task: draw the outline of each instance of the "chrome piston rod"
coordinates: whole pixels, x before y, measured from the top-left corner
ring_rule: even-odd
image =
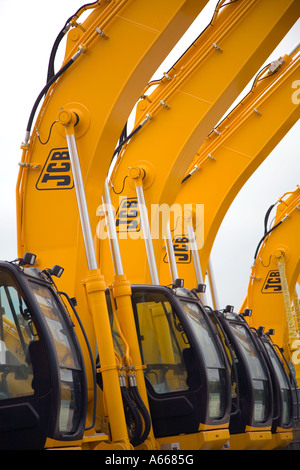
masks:
[[[174,284],[176,279],[178,279],[178,273],[175,255],[174,252],[174,248],[173,246],[169,222],[168,221],[166,228],[166,235],[165,240],[168,259],[172,283]]]
[[[194,230],[192,225],[187,225],[190,243],[190,248],[192,255],[195,272],[197,284],[203,284],[204,282],[203,280],[201,268],[199,256]],[[206,297],[204,293],[201,293],[200,297],[203,302],[206,303]]]
[[[111,200],[109,189],[108,181],[106,178],[104,187],[105,201],[104,209],[105,211],[106,219],[108,230],[110,246],[111,248],[114,271],[116,275],[123,275],[124,273],[123,269],[122,262],[118,240],[117,235],[113,210]]]
[[[144,192],[142,186],[136,186],[136,192],[138,200],[139,207],[141,219],[141,223],[144,236],[146,250],[151,279],[152,285],[159,285],[159,281],[156,263],[153,246],[151,233],[150,228],[147,208],[145,202],[144,196]]]
[[[77,147],[76,143],[76,139],[74,134],[67,134],[66,136],[72,170],[77,201],[82,231],[84,242],[87,261],[89,270],[97,269],[97,263],[93,239],[90,223],[85,193]]]

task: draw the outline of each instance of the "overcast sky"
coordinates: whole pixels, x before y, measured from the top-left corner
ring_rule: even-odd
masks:
[[[0,39],[1,49],[0,102],[1,106],[0,121],[0,165],[0,213],[2,222],[0,232],[0,259],[14,259],[17,255],[15,213],[15,188],[21,154],[20,145],[23,140],[28,117],[35,99],[45,83],[49,56],[55,38],[69,16],[74,13],[84,2],[76,0],[69,0],[45,2],[34,0],[0,0],[0,16],[1,20]],[[263,219],[267,208],[285,192],[294,190],[300,182],[300,169],[299,146],[300,126],[298,122],[255,173],[240,192],[223,222],[213,249],[212,258],[221,306],[230,303],[238,308],[244,297],[246,292],[254,251],[263,231]],[[216,1],[210,1],[191,29],[191,34],[185,36],[176,54],[181,54],[210,21]],[[287,36],[271,55],[273,61],[282,54],[287,53],[300,41],[300,23],[299,20]],[[63,48],[58,57],[58,66],[60,66],[63,55]],[[169,62],[170,67],[175,60],[173,55]],[[165,65],[158,74],[166,70]]]

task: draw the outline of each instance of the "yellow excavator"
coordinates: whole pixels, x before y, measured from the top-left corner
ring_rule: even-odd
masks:
[[[285,367],[295,385],[295,392],[299,387],[299,297],[297,290],[297,281],[299,277],[299,259],[298,246],[295,235],[297,233],[299,205],[299,186],[294,191],[286,193],[270,206],[266,213],[264,221],[264,233],[256,248],[246,297],[241,307],[241,311],[248,311],[252,314],[246,319],[251,328],[256,329],[263,338],[267,334],[268,338],[272,337],[272,341],[277,351],[284,354]],[[293,438],[289,447],[295,448],[299,439],[299,425],[293,428]],[[272,212],[277,208],[274,219],[269,223]],[[297,401],[294,395],[293,407]],[[284,386],[281,393],[285,394]],[[296,412],[294,417],[299,418]],[[282,416],[286,415],[282,411]]]
[[[106,390],[110,390],[105,399],[105,413],[100,414],[103,427],[107,428],[109,438],[121,448],[131,448],[124,414],[115,353],[108,332],[110,328],[107,314],[96,315],[101,327],[95,327],[86,298],[87,290],[96,309],[100,297],[105,313],[106,303],[104,295],[105,284],[98,270],[93,253],[86,258],[80,247],[86,242],[92,252],[91,239],[82,238],[74,187],[75,169],[71,172],[66,136],[65,120],[70,110],[80,121],[77,127],[77,137],[89,142],[91,155],[102,153],[107,144],[106,156],[104,160],[100,155],[94,161],[95,168],[91,168],[86,150],[86,162],[82,162],[79,178],[90,179],[94,182],[85,184],[92,191],[101,187],[109,167],[111,156],[126,119],[139,95],[139,91],[150,78],[162,60],[202,9],[206,2],[186,1],[157,3],[149,15],[147,3],[123,0],[111,2],[95,2],[84,6],[68,19],[54,44],[49,63],[47,82],[37,98],[29,117],[24,142],[17,189],[17,213],[19,253],[24,253],[29,245],[38,243],[36,250],[39,254],[38,266],[50,267],[53,253],[60,264],[66,266],[67,260],[71,261],[66,270],[64,289],[77,297],[82,322],[84,326],[84,334],[78,331],[86,366],[87,385],[82,378],[77,389],[86,408],[78,411],[82,421],[79,425],[79,435],[71,418],[60,422],[60,374],[57,368],[55,403],[43,407],[47,414],[47,419],[36,419],[35,432],[39,443],[30,438],[28,445],[34,447],[53,446],[45,442],[48,437],[57,438],[63,443],[93,432],[96,420],[96,401],[97,395],[95,361],[89,361],[90,356],[96,358],[96,348],[101,357],[103,381],[112,381]],[[56,74],[53,66],[58,46],[68,32],[64,64]],[[3,429],[6,439],[2,445],[25,446],[23,436],[27,431],[26,418],[17,428],[21,429],[19,442]],[[45,224],[40,220],[43,233],[34,232],[30,228],[40,210],[46,216]],[[85,221],[90,216],[89,226],[96,216],[97,198],[93,198],[96,207],[84,212]],[[88,437],[93,446],[108,439],[104,433],[98,433],[96,437]],[[23,407],[36,417],[40,415],[25,397]],[[56,219],[47,217],[44,209],[51,204]],[[88,9],[92,12],[82,24],[78,22],[80,15]],[[44,103],[33,128],[35,113],[42,98]],[[96,332],[104,335],[97,348],[95,340]],[[72,402],[69,407],[70,415],[79,416]],[[92,276],[87,280],[86,289],[82,289],[82,280],[86,279],[88,273]],[[18,407],[8,407],[13,416],[18,413]],[[57,232],[53,225],[53,221],[61,227]],[[34,394],[44,396],[46,391],[42,390]],[[88,423],[86,432],[82,424],[86,419]],[[103,130],[108,133],[102,143]],[[29,233],[34,234],[35,240],[28,238]],[[39,196],[32,199],[32,190]],[[36,201],[29,211],[27,205]],[[65,235],[71,229],[70,238]],[[34,429],[29,419],[28,426]],[[46,243],[45,234],[50,237]],[[106,415],[110,417],[105,425]],[[84,392],[86,386],[86,400]]]
[[[269,55],[278,39],[274,37],[274,20],[277,34],[281,32],[282,38],[292,24],[277,24],[279,14],[282,22],[285,18],[281,13],[273,11],[276,18],[271,18],[269,6],[264,2],[238,2],[225,5],[222,1],[218,6],[211,22],[207,27],[161,80],[150,83],[142,93],[142,98],[137,105],[135,129],[148,119],[143,131],[136,134],[123,146],[113,170],[111,181],[113,188],[111,195],[113,205],[116,209],[120,233],[124,233],[122,217],[127,217],[123,210],[121,197],[125,196],[132,202],[130,219],[134,211],[135,184],[131,182],[136,177],[134,168],[141,168],[146,205],[152,204],[173,206],[181,189],[181,183],[199,147],[226,112],[228,107],[243,89]],[[147,261],[136,266],[127,262],[125,257],[123,261],[126,273],[131,282],[135,282],[148,274]],[[143,240],[135,241],[130,238],[125,241],[120,240],[120,249],[124,243],[124,250],[128,253],[130,241],[134,246],[134,250],[143,248]],[[163,240],[153,237],[154,251],[161,253]],[[101,253],[101,262],[110,267],[110,261],[105,261],[105,253]],[[261,9],[267,8],[269,25],[267,26],[265,13]],[[251,35],[254,27],[258,29],[254,41]],[[246,44],[241,40],[245,37],[251,37],[246,49]],[[226,70],[226,74],[220,79],[220,70]],[[183,203],[194,203],[193,196]],[[298,14],[293,18],[289,14],[289,20],[296,21]],[[176,128],[176,138],[165,138],[173,135]],[[264,24],[260,28],[257,23],[258,19]],[[238,52],[243,43],[243,53]],[[150,95],[151,84],[155,89]],[[272,8],[279,6],[276,2]],[[264,44],[263,51],[260,44]],[[125,181],[125,191],[123,187]]]
[[[182,181],[170,212],[173,216],[170,225],[178,268],[179,277],[184,278],[186,287],[192,288],[201,281],[209,267],[209,257],[215,237],[226,212],[240,189],[276,145],[296,122],[299,118],[299,108],[291,101],[291,85],[295,82],[299,69],[299,46],[290,53],[285,55],[267,66],[257,74],[250,91],[222,121],[209,134],[197,151]],[[121,212],[122,197],[123,193],[130,202],[131,214],[127,214],[128,224],[132,228],[134,224],[134,207],[137,197],[131,187],[126,185],[126,191],[117,191],[121,186],[114,185],[113,192],[117,192],[120,202],[117,217],[118,230],[121,234],[126,213]],[[189,268],[193,258],[189,240],[188,225],[192,225],[195,232],[199,231],[199,258],[201,274]],[[171,281],[166,251],[164,247],[157,259],[160,282],[166,285]],[[126,269],[131,279],[136,280],[137,271],[128,258]],[[146,174],[143,185],[147,196],[149,174],[147,170],[146,162],[141,162],[140,166]],[[195,226],[196,217],[195,210],[197,203],[200,214],[198,218],[199,227]],[[185,216],[186,223],[181,222],[186,205]],[[135,224],[140,223],[137,216]],[[138,242],[134,241],[136,251]],[[280,113],[274,112],[280,108]],[[144,246],[141,240],[140,247]],[[255,139],[250,138],[255,135]]]
[[[202,173],[192,184],[191,180],[183,185],[185,192],[179,191],[175,202],[181,204],[181,210],[174,220],[172,228],[176,227],[179,235],[175,235],[174,245],[177,258],[186,261],[180,275],[191,289],[201,282],[201,269],[191,269],[191,259],[198,255],[187,248],[190,236],[182,230],[183,204],[189,202],[192,214],[190,218],[192,226],[195,218],[192,205],[198,202],[204,202],[204,206],[209,212],[209,224],[205,218],[204,226],[206,230],[212,226],[216,233],[220,221],[238,189],[298,118],[300,112],[289,99],[291,83],[295,80],[298,66],[297,49],[290,54],[273,63],[265,70],[259,73],[248,96],[220,126],[215,127],[202,146],[204,158],[212,160],[216,153],[211,144],[211,140],[218,137],[222,142],[222,151],[227,153],[223,160],[227,168],[212,167],[210,176]],[[158,184],[158,193],[168,195],[163,200],[172,201],[171,194],[174,189],[175,179],[167,179],[168,171],[173,171],[174,148],[178,145],[178,156],[182,159],[182,144],[179,137],[171,143],[155,137],[150,128],[154,123],[158,126],[163,118],[164,135],[171,135],[166,130],[168,125],[175,129],[176,110],[181,111],[171,100],[174,89],[180,90],[184,81],[179,72],[186,73],[185,80],[189,83],[188,65],[193,65],[193,73],[196,73],[197,41],[190,50],[186,52],[168,73],[169,80],[164,76],[162,80],[151,85],[158,85],[152,94],[147,95],[145,90],[137,107],[135,130],[147,115],[149,120],[149,135],[146,129],[123,147],[114,170],[112,180],[112,192],[113,206],[117,208],[116,215],[116,224],[119,234],[121,250],[126,272],[131,281],[139,283],[141,279],[149,280],[149,274],[153,284],[166,284],[170,283],[169,266],[169,257],[164,253],[165,273],[158,275],[155,264],[155,254],[151,255],[151,245],[143,249],[144,240],[132,236],[132,231],[140,230],[143,224],[143,216],[141,208],[144,204],[143,193],[144,188],[148,207],[154,202],[159,204],[162,200],[156,198],[154,186]],[[249,422],[235,425],[233,417],[230,428],[231,433],[230,448],[260,448],[268,446],[283,446],[292,440],[291,419],[271,434],[270,420],[268,426],[266,416],[261,417],[261,421],[248,417]],[[107,276],[108,269],[112,264],[108,256],[109,250],[104,244],[99,258]],[[278,102],[287,104],[274,126],[269,126]],[[228,134],[235,143],[239,142],[239,157],[243,153],[243,162],[237,161],[237,150],[233,151],[235,145],[223,142]],[[208,229],[209,237],[204,237],[205,243],[211,247],[214,238]],[[254,132],[253,120],[262,114],[263,118]],[[199,37],[198,47],[203,55],[203,37]],[[254,143],[248,139],[251,132],[258,136]],[[139,266],[132,262],[132,253],[140,260]],[[174,282],[178,275],[175,267],[170,279]],[[190,177],[195,165],[193,162],[185,177]],[[142,154],[142,146],[144,160],[138,160],[138,156]],[[165,171],[155,173],[164,165]],[[147,273],[147,258],[151,267]],[[175,84],[170,82],[174,72]],[[213,76],[205,76],[206,80],[212,80]],[[223,185],[224,174],[229,174]],[[211,44],[214,38],[210,38],[206,43]],[[150,122],[155,116],[157,112],[156,122]],[[202,71],[202,63],[199,67],[199,76]],[[223,205],[217,214],[218,204]],[[167,110],[171,115],[162,115]],[[162,236],[157,242],[162,245]],[[200,159],[201,151],[195,156]],[[156,428],[156,436],[161,431]],[[150,399],[150,408],[154,406]],[[169,153],[166,149],[172,146]],[[168,157],[173,161],[170,165]],[[248,392],[252,387],[248,384]],[[191,142],[187,139],[186,146]]]
[[[257,327],[259,322],[267,328],[274,328],[274,342],[284,348],[286,356],[293,368],[296,381],[299,385],[299,303],[297,289],[297,283],[299,276],[299,258],[297,238],[295,234],[297,234],[300,191],[298,186],[294,191],[286,193],[270,206],[265,215],[263,236],[255,252],[247,294],[242,307],[252,309],[252,315],[249,321],[250,325]],[[269,226],[270,217],[275,207],[276,209],[274,220]]]
[[[210,267],[209,259],[214,240],[225,214],[241,188],[272,150],[299,118],[300,114],[299,108],[293,104],[290,98],[291,85],[299,73],[300,64],[298,55],[299,46],[294,51],[279,58],[264,68],[256,77],[249,92],[209,135],[200,147],[182,182],[180,190],[175,200],[176,205],[188,202],[203,204],[204,208],[204,232],[201,240],[202,244],[199,248],[199,259],[203,278]],[[177,256],[182,258],[178,265],[180,277],[184,278],[187,286],[194,286],[197,280],[196,273],[188,269],[190,256],[185,261],[182,257],[182,251],[178,251]],[[160,267],[163,283],[167,279],[168,273],[166,262],[166,258],[162,253]],[[171,226],[171,232],[176,236],[175,222],[175,226]],[[189,233],[183,233],[184,237],[189,240]],[[280,108],[281,113],[274,112]]]
[[[229,307],[222,312],[214,312],[204,307],[199,297],[201,285],[191,290],[184,288],[176,275],[169,287],[159,284],[153,260],[153,245],[150,237],[143,251],[150,253],[150,270],[128,236],[122,237],[120,227],[128,234],[128,212],[134,215],[139,208],[141,229],[146,233],[149,221],[144,202],[144,188],[148,204],[172,203],[199,147],[253,74],[299,16],[299,3],[295,1],[271,2],[267,0],[227,2],[220,1],[208,28],[157,85],[153,95],[142,92],[142,108],[134,131],[127,136],[122,130],[133,107],[156,68],[207,2],[189,1],[158,2],[151,11],[143,0],[88,3],[70,17],[56,41],[51,56],[46,84],[34,105],[27,125],[17,186],[18,259],[0,264],[1,287],[0,351],[1,365],[0,413],[1,417],[0,445],[2,449],[40,449],[44,448],[150,450],[235,448],[232,434],[243,440],[236,448],[282,447],[289,442],[293,411],[276,416],[273,399],[279,374],[286,380],[286,403],[292,403],[297,392],[268,338],[259,330],[254,334],[242,317],[236,318]],[[69,29],[65,61],[56,74],[53,67],[57,45]],[[267,343],[281,368],[272,368],[262,348]],[[98,229],[99,216],[105,216],[109,240],[104,240]],[[122,193],[126,183],[126,206],[115,205],[116,192]],[[274,443],[270,437],[279,427],[285,436]],[[115,153],[117,160],[110,180],[106,177]],[[81,25],[77,20],[87,8],[92,12]],[[253,40],[241,42],[255,29]],[[35,115],[42,97],[43,102],[36,120]],[[157,240],[159,255],[163,240]],[[248,428],[255,428],[256,440]],[[103,213],[98,209],[103,201]]]

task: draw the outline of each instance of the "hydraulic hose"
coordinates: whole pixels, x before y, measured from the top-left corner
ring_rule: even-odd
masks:
[[[269,216],[272,210],[275,206],[277,203],[273,204],[272,204],[267,211],[265,215],[264,224],[264,229],[265,229],[264,231],[265,235],[268,231],[268,222]]]
[[[139,439],[138,443],[140,444],[145,441],[145,440],[148,436],[151,428],[151,420],[147,409],[145,405],[140,396],[138,389],[136,385],[130,387],[133,399],[136,404],[138,409],[141,414],[144,421],[144,430]]]
[[[134,136],[146,123],[149,119],[151,119],[149,115],[147,115],[145,119],[128,135],[127,134],[127,127],[126,129],[124,128],[121,135],[120,140],[120,142],[114,151],[112,159],[113,158],[114,158],[116,154],[118,154],[122,148],[124,144]]]
[[[78,18],[81,12],[93,7],[97,4],[99,5],[99,1],[94,2],[90,3],[84,5],[77,10],[76,13],[69,17],[61,31],[59,33],[53,45],[50,56],[49,60],[47,76],[47,83],[53,78],[55,74],[54,69],[54,64],[57,51],[60,44],[65,35],[68,31],[70,26],[70,22],[75,18],[77,17]]]
[[[269,207],[265,215],[264,220],[264,234],[257,246],[254,257],[254,261],[256,260],[258,253],[260,247],[263,242],[268,235],[275,229],[284,221],[286,217],[285,217],[281,220],[275,225],[268,230],[267,226],[269,217],[272,210],[276,205],[279,202],[276,202]]]
[[[61,30],[57,37],[52,48],[52,49],[49,60],[47,76],[47,80],[46,83],[48,83],[55,74],[54,69],[54,64],[56,55],[59,45],[66,33],[68,29],[65,25],[62,31]]]
[[[130,439],[130,443],[135,447],[140,443],[140,438],[142,431],[142,420],[137,408],[137,406],[133,401],[126,386],[127,385],[121,385],[121,392],[123,399],[125,414],[126,422],[129,429],[134,426],[134,431],[133,435]]]
[[[254,259],[255,260],[256,260],[258,253],[260,247],[263,242],[268,235],[282,223],[284,219],[283,219],[279,222],[264,234],[264,235],[259,242],[255,252]]]
[[[43,88],[39,94],[35,102],[30,114],[26,130],[25,141],[25,143],[28,143],[30,137],[30,133],[34,117],[39,104],[44,95],[45,95],[52,84],[71,66],[81,52],[80,49],[58,72],[51,78]]]
[[[47,79],[47,83],[41,91],[36,100],[30,114],[26,130],[25,139],[25,144],[27,144],[30,137],[30,133],[34,117],[39,104],[42,98],[47,92],[51,85],[72,65],[82,51],[83,50],[79,50],[56,74],[54,71],[54,64],[55,58],[59,45],[69,28],[69,25],[72,20],[77,17],[77,19],[82,12],[88,9],[93,8],[93,6],[100,5],[99,0],[91,3],[88,3],[79,8],[66,22],[65,25],[58,35],[55,41],[51,52],[48,66]]]

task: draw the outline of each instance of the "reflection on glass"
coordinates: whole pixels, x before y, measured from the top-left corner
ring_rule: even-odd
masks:
[[[207,370],[209,393],[209,416],[214,419],[220,418],[224,415],[226,404],[226,391],[224,387],[225,382],[224,377],[225,372],[223,359],[216,343],[216,340],[212,333],[212,331],[207,319],[197,303],[181,301],[183,308],[186,313],[196,337],[199,342]]]
[[[198,340],[202,348],[206,365],[212,368],[218,368],[223,367],[223,361],[220,355],[220,353],[215,341],[208,323],[208,321],[196,303],[181,301],[184,310],[188,316],[191,325]]]
[[[75,388],[80,381],[78,377],[81,371],[77,356],[70,333],[61,312],[60,307],[52,293],[47,287],[32,282],[31,286],[36,299],[41,309],[54,342],[60,369],[60,387],[61,391],[60,414],[60,419],[59,423],[61,432],[71,432],[77,428],[77,420],[80,416],[79,409],[81,405],[81,400],[79,395],[80,391]]]
[[[265,368],[257,352],[255,345],[252,340],[251,336],[246,328],[242,325],[234,323],[230,323],[235,333],[235,337],[239,343],[245,359],[248,365],[250,376],[251,376],[254,393],[254,419],[258,422],[264,422],[267,418],[269,409],[268,390],[267,386],[268,378]]]
[[[187,372],[184,357],[184,351],[190,348],[188,341],[173,309],[167,298],[160,293],[133,294],[133,302],[138,318],[142,359],[147,365],[146,376],[156,392],[160,394],[174,392],[184,390],[188,390],[187,379]]]
[[[72,350],[73,344],[72,340],[70,340],[70,333],[61,314],[60,308],[50,290],[42,285],[31,283],[34,294],[38,302],[48,326],[54,341],[60,367],[69,368],[79,368],[76,353]]]
[[[287,377],[283,369],[283,365],[280,360],[271,344],[266,341],[265,346],[271,360],[277,376],[280,385],[282,402],[283,403],[282,416],[283,424],[289,424],[291,417],[291,401],[289,389],[290,389]]]
[[[30,395],[34,393],[32,385],[33,374],[29,351],[30,343],[38,339],[36,334],[34,325],[30,317],[30,313],[22,294],[18,286],[9,271],[1,270],[0,273],[0,400]]]

